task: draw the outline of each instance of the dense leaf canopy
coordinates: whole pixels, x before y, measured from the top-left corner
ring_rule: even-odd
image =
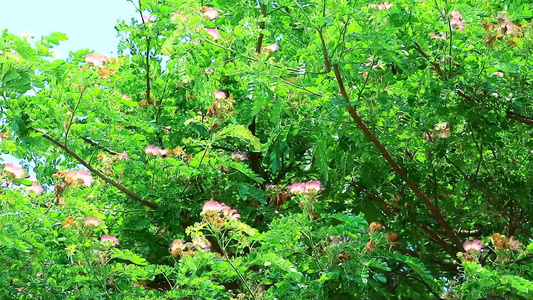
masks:
[[[1,151],[21,159],[20,164],[7,163],[2,166],[0,204],[0,293],[10,299],[517,299],[533,299],[532,227],[533,171],[533,6],[530,1],[438,1],[396,0],[390,3],[349,0],[236,1],[144,0],[133,3],[139,12],[138,19],[121,21],[115,26],[121,38],[118,57],[107,57],[86,49],[72,52],[67,59],[54,59],[52,48],[67,37],[59,32],[37,39],[27,34],[19,37],[5,30],[0,35]]]

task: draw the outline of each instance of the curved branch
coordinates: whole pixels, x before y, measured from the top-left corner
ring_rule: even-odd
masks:
[[[128,196],[134,200],[140,203],[153,209],[157,209],[158,205],[149,201],[143,200],[136,194],[130,190],[120,183],[109,177],[96,169],[77,154],[70,149],[65,145],[61,143],[48,134],[43,131],[43,130],[35,128],[31,128],[35,131],[41,133],[43,137],[51,142],[66,152],[74,158],[81,164],[107,183],[115,187]]]
[[[377,137],[372,133],[358,114],[354,107],[351,105],[349,97],[344,86],[338,65],[336,63],[333,67],[336,79],[341,93],[344,99],[347,103],[346,109],[359,128],[363,131],[364,135],[371,140],[374,145],[380,152],[382,156],[386,159],[389,164],[411,190],[423,203],[430,212],[431,214],[443,228],[456,247],[460,252],[464,252],[462,244],[460,240],[450,225],[446,220],[438,208],[434,206],[432,202],[418,186],[414,182],[409,179],[404,171],[392,157],[386,148],[381,143]]]

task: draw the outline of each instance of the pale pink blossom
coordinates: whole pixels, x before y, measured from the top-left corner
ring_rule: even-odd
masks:
[[[176,239],[171,244],[169,248],[170,248],[172,256],[176,257],[177,256],[185,249],[190,245],[190,243],[186,243],[182,240]]]
[[[4,166],[4,171],[9,174],[14,178],[19,179],[25,178],[26,176],[25,172],[20,165],[12,163],[6,163]]]
[[[240,215],[236,209],[232,209],[229,207],[227,207],[222,210],[223,215],[230,219],[232,219],[236,220],[240,219]]]
[[[279,48],[280,48],[278,43],[275,43],[270,45],[266,47],[265,46],[265,50],[272,52],[275,52],[279,50]]]
[[[237,151],[233,151],[231,155],[233,160],[236,161],[243,161],[248,160],[248,156],[244,153]]]
[[[94,180],[91,174],[88,172],[84,170],[79,170],[71,172],[69,174],[74,181],[81,181],[84,186],[91,186],[91,185],[94,181]]]
[[[209,241],[202,235],[203,236],[199,235],[195,237],[194,237],[192,241],[193,246],[194,246],[204,251],[206,251],[210,250],[211,245]]]
[[[22,31],[21,33],[21,37],[25,40],[29,38],[32,38],[33,36],[30,32],[26,31]]]
[[[119,242],[117,237],[115,236],[111,236],[103,235],[100,240],[100,241],[104,243],[109,243],[110,241],[113,245],[115,247],[119,246]]]
[[[374,58],[371,56],[366,59],[370,62],[368,63],[367,63],[364,65],[368,67],[372,67],[372,69],[379,68],[384,64],[382,62],[378,60],[378,61],[372,66],[373,62],[374,64]]]
[[[105,55],[102,55],[94,53],[90,53],[85,56],[85,59],[86,63],[94,65],[99,67],[104,66],[107,58]]]
[[[206,30],[211,37],[212,37],[214,41],[218,41],[220,39],[220,35],[218,29],[206,29]]]
[[[463,247],[464,248],[466,252],[479,252],[482,250],[483,246],[483,244],[481,240],[475,239],[477,240],[468,240],[464,242]]]
[[[498,72],[494,72],[490,75],[495,76],[502,77],[505,75],[501,72],[497,71]]]
[[[226,93],[217,89],[215,89],[215,91],[214,95],[215,99],[219,100],[222,99],[226,99],[227,97]]]
[[[175,20],[183,14],[179,11],[175,11],[177,12],[173,12],[171,16],[171,20],[173,21]]]
[[[97,227],[103,222],[100,219],[92,217],[85,217],[83,221],[86,226],[91,227]]]
[[[323,188],[320,181],[316,180],[312,180],[314,181],[308,181],[306,184],[306,191],[312,193],[316,193],[322,190]]]
[[[146,23],[151,22],[156,20],[156,18],[147,14],[143,14],[142,17],[142,23]]]
[[[450,20],[450,24],[451,26],[456,28],[461,31],[464,30],[465,24],[465,23],[462,16],[459,11],[455,10],[453,10],[450,14],[451,19]]]
[[[148,155],[152,155],[156,156],[158,155],[162,155],[166,154],[166,150],[163,149],[159,147],[152,145],[148,145],[145,149],[145,153]]]
[[[391,8],[392,4],[391,4],[387,2],[383,2],[380,4],[371,4],[368,6],[372,9],[379,10],[387,10]]]
[[[125,151],[121,153],[118,153],[118,158],[124,160],[129,160],[129,157],[126,151]]]
[[[31,186],[26,188],[26,190],[28,193],[35,194],[39,194],[44,192],[44,189],[38,184],[34,182],[33,182]]]
[[[289,189],[289,192],[293,194],[297,195],[301,194],[306,193],[306,185],[305,183],[295,182],[294,184],[293,182]]]
[[[220,212],[225,209],[230,207],[225,204],[210,200],[204,203],[201,214],[206,214],[206,213],[211,211],[216,212]]]
[[[208,19],[211,20],[218,18],[219,18],[219,14],[217,10],[210,7],[203,6],[201,9],[203,13],[202,14],[203,17]]]
[[[129,95],[122,94],[122,99],[130,100],[132,98],[128,96]]]
[[[447,37],[446,33],[441,33],[441,35],[438,35],[434,33],[430,33],[432,34],[429,34],[431,38],[435,39],[446,40],[447,38]]]
[[[509,239],[509,243],[512,249],[516,250],[520,250],[522,247],[522,243],[521,245],[520,241],[516,240],[514,236],[511,236]]]

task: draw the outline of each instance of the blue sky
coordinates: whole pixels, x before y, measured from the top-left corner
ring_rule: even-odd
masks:
[[[135,12],[133,4],[125,0],[0,0],[0,29],[7,29],[11,33],[19,35],[23,31],[28,31],[37,38],[43,35],[47,35],[53,32],[64,32],[70,40],[63,42],[55,48],[60,58],[67,58],[69,51],[88,48],[101,54],[110,55],[117,53],[118,40],[114,27],[119,19],[129,20],[133,17],[140,19],[139,14]]]

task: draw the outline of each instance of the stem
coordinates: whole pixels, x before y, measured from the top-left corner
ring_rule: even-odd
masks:
[[[263,20],[260,24],[260,28],[261,30],[265,29],[265,23],[264,19],[266,16],[267,12],[267,8],[266,4],[262,4],[261,7],[261,12]],[[256,47],[256,51],[259,55],[261,53],[261,49],[264,36],[262,32],[261,34],[260,32]]]
[[[334,71],[341,93],[347,104],[346,108],[352,118],[363,132],[367,138],[371,140],[375,147],[379,150],[381,154],[387,161],[398,175],[421,201],[444,229],[457,248],[460,252],[464,251],[461,241],[454,232],[453,229],[445,219],[441,212],[433,205],[431,201],[420,189],[415,183],[408,178],[404,171],[392,157],[386,148],[381,143],[379,140],[369,129],[351,104],[349,97],[344,86],[338,65],[336,63],[333,67]]]
[[[123,185],[102,173],[87,162],[77,154],[70,149],[64,144],[61,143],[48,134],[43,131],[43,130],[35,128],[31,128],[35,131],[41,133],[42,136],[66,152],[74,158],[81,164],[107,183],[115,187],[121,191],[134,200],[140,203],[153,209],[157,209],[158,205],[149,201],[143,200],[136,194],[132,191],[128,189]]]
[[[83,90],[81,91],[76,105],[73,111],[69,122],[66,131],[65,139],[64,144],[66,145],[68,138],[69,133],[74,117],[78,107],[81,101],[83,95],[87,87],[88,86],[84,86]]]

